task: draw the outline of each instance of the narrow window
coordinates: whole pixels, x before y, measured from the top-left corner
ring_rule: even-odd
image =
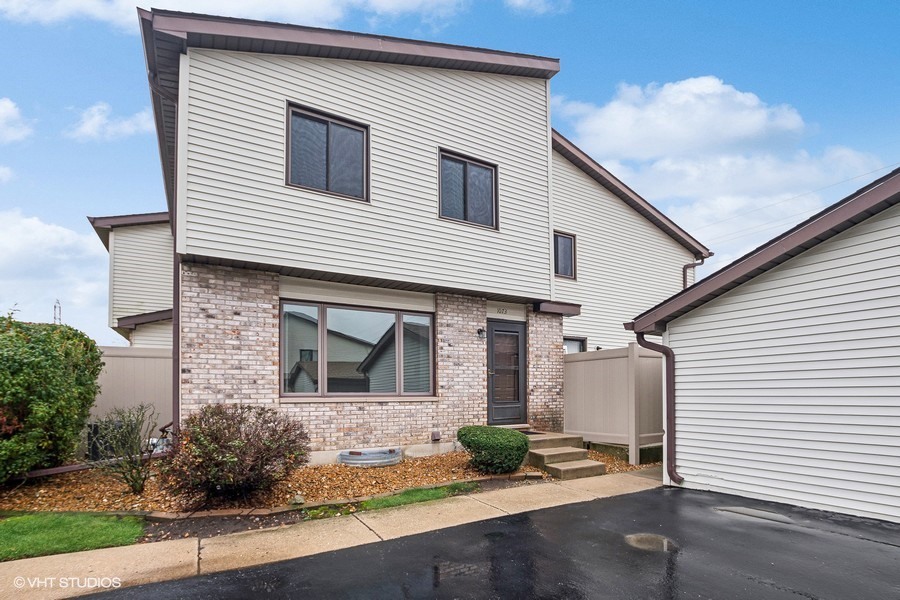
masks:
[[[497,223],[496,180],[496,167],[491,165],[442,152],[440,156],[440,213],[442,217],[495,228]]]
[[[570,278],[575,279],[575,235],[554,232],[554,254],[555,274],[560,277]]]
[[[290,109],[289,169],[288,180],[290,184],[360,199],[366,199],[367,129],[362,126],[304,110]]]

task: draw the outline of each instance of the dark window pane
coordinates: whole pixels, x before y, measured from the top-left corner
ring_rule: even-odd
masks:
[[[466,220],[471,222],[489,226],[494,226],[494,221],[493,211],[494,207],[493,193],[494,189],[493,180],[493,169],[470,163],[468,163]]]
[[[360,198],[364,198],[364,135],[362,131],[357,129],[347,127],[331,122],[329,134],[330,138],[329,156],[328,190]]]
[[[328,393],[363,393],[368,392],[397,393],[396,342],[395,338],[396,322],[396,313],[328,307],[327,312],[328,331],[327,336],[327,357],[326,368]]]
[[[283,320],[282,329],[284,356],[282,363],[284,383],[284,391],[288,393],[314,393],[318,391],[319,374],[318,363],[318,307],[295,304],[285,304],[283,308]]]
[[[466,219],[464,204],[464,172],[465,168],[464,163],[447,157],[441,157],[441,188],[440,192],[441,208],[441,215],[445,217],[462,220]]]
[[[291,130],[291,167],[290,171],[291,183],[324,190],[326,186],[326,139],[328,126],[325,122],[295,113],[292,117]]]
[[[408,393],[429,393],[431,389],[431,360],[430,356],[431,340],[431,317],[423,315],[403,315],[403,392]]]
[[[556,234],[555,237],[555,270],[556,274],[569,277],[574,277],[574,240],[572,237]]]

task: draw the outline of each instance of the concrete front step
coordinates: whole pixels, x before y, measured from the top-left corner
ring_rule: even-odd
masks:
[[[551,464],[587,459],[589,451],[573,447],[555,447],[551,448],[533,449],[528,452],[528,464],[541,468]]]
[[[546,465],[544,468],[550,475],[559,480],[569,480],[595,476],[605,474],[606,470],[605,464],[592,460],[586,459],[550,464]]]
[[[559,447],[572,447],[581,449],[583,445],[583,437],[557,433],[541,433],[537,434],[528,435],[529,446],[530,450]]]

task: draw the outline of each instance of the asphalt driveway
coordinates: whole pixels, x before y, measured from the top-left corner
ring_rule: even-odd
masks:
[[[236,598],[600,598],[645,600],[658,598],[890,600],[900,598],[900,525],[715,494],[675,489],[654,489],[646,492],[545,509],[258,567],[124,589],[101,595],[105,598]]]

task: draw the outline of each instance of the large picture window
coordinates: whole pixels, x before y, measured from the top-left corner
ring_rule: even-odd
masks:
[[[295,302],[283,302],[282,307],[281,345],[282,349],[282,390],[285,395],[432,395],[433,351],[433,334],[432,315],[418,313]]]
[[[445,218],[462,221],[493,228],[497,227],[496,176],[496,167],[456,155],[440,152],[440,215]]]
[[[367,200],[367,127],[304,109],[291,108],[289,115],[289,146],[288,183],[294,185],[360,199]]]

